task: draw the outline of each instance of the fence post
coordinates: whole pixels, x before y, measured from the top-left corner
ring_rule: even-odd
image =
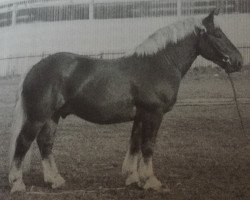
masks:
[[[177,17],[180,18],[181,16],[181,6],[182,0],[177,0]]]
[[[41,57],[42,55],[42,59],[46,57],[45,51],[44,53],[43,51]]]
[[[12,7],[12,26],[16,25],[16,16],[17,8],[17,4],[14,3]]]
[[[99,54],[101,60],[102,58],[103,60],[104,53],[105,52],[103,52]]]
[[[94,0],[90,0],[89,7],[89,20],[95,19],[94,18]]]
[[[228,14],[228,4],[227,0],[225,2],[225,14]]]

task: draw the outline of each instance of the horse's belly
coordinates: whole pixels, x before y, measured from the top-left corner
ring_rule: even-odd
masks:
[[[83,102],[81,102],[83,103],[77,107],[79,108],[75,109],[74,114],[86,120],[94,123],[103,124],[108,124],[125,122],[130,121],[134,119],[136,110],[135,106],[130,103],[122,102],[118,102],[110,104],[105,104],[99,105]]]
[[[135,112],[133,101],[133,97],[131,94],[131,87],[130,82],[128,77],[114,70],[107,68],[106,70],[103,70],[94,74],[86,80],[84,82],[78,90],[79,92],[76,96],[72,103],[73,105],[75,114],[84,119],[92,122],[104,124],[123,122],[133,120]]]

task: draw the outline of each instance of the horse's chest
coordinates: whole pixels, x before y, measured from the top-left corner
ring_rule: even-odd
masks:
[[[177,85],[166,84],[163,90],[162,91],[162,99],[164,103],[164,110],[166,110],[166,112],[172,109],[172,108],[176,102],[177,96],[178,95],[179,85],[175,84]]]
[[[152,84],[143,85],[138,91],[139,91],[136,96],[139,101],[140,102],[145,105],[153,105],[157,107],[162,106],[163,108],[163,110],[168,110],[169,107],[172,107],[176,100],[177,95],[178,91],[178,85],[176,84],[171,84],[167,81],[163,81],[165,82],[150,83]]]

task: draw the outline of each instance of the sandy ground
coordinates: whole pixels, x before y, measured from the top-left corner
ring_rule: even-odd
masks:
[[[24,180],[27,186],[27,192],[10,196],[8,180],[8,145],[10,136],[11,114],[19,78],[10,78],[0,79],[0,199],[30,200],[37,199],[55,200],[68,199],[152,199],[172,199],[177,200],[182,199],[203,200],[214,199],[219,200],[226,199],[245,200],[250,199],[250,153],[249,140],[242,134],[235,106],[231,103],[222,103],[232,100],[232,91],[224,73],[218,70],[202,69],[191,71],[182,82],[179,95],[179,102],[170,113],[166,114],[159,133],[154,158],[154,166],[156,174],[162,182],[170,187],[171,192],[162,194],[150,191],[144,191],[133,188],[125,188],[125,180],[121,173],[121,167],[130,134],[132,123],[127,123],[103,126],[89,123],[73,116],[61,121],[59,125],[54,150],[55,156],[61,173],[67,182],[64,188],[55,191],[50,189],[49,185],[43,183],[40,157],[36,145],[30,173],[24,174]],[[240,106],[247,135],[250,135],[250,105],[248,99],[250,99],[250,69],[233,75],[239,97],[242,102]],[[195,103],[191,105],[190,102],[202,102],[203,104],[196,105]],[[180,102],[189,102],[185,105]],[[217,104],[212,102],[223,102]]]

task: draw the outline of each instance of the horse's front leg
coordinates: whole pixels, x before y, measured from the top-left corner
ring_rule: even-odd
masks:
[[[160,110],[151,111],[143,110],[141,116],[142,126],[142,130],[141,147],[142,157],[139,163],[138,171],[140,180],[140,186],[144,189],[149,190],[147,189],[152,189],[157,191],[161,191],[163,189],[162,186],[161,182],[158,180],[154,174],[153,169],[153,165],[152,160],[155,143],[158,130],[162,121],[163,116],[163,112]]]
[[[141,137],[141,128],[142,124],[139,116],[137,112],[134,122],[131,135],[129,147],[126,154],[122,167],[122,172],[126,177],[127,175],[126,182],[126,186],[132,185],[134,184],[138,185],[139,184],[138,165],[138,161],[141,151],[140,153]]]

